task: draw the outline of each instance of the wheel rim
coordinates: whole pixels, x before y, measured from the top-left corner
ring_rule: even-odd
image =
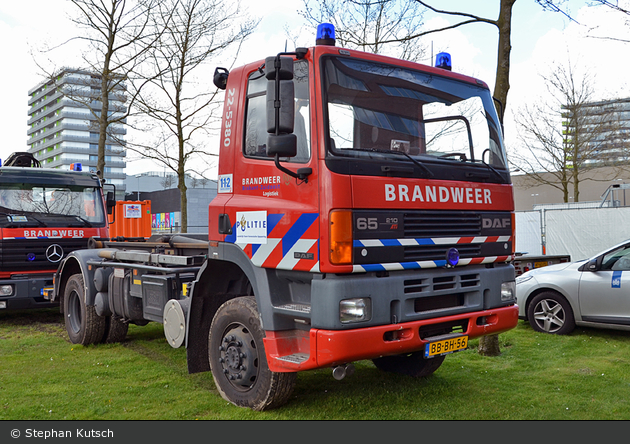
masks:
[[[258,377],[259,361],[258,349],[256,345],[255,340],[249,329],[240,323],[236,323],[227,327],[222,337],[222,341],[219,348],[220,354],[219,362],[222,368],[222,372],[230,384],[236,389],[240,391],[247,391],[254,385]]]
[[[69,296],[68,305],[68,311],[67,316],[69,321],[70,327],[74,333],[78,333],[80,331],[82,319],[81,318],[81,306],[79,296],[76,291],[72,291]]]
[[[565,320],[565,312],[561,304],[552,299],[543,299],[534,307],[534,320],[540,329],[548,333],[554,333],[560,330],[564,326]]]

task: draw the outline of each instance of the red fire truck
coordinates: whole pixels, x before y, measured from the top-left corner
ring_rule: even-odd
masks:
[[[53,275],[62,259],[72,250],[87,248],[90,238],[109,237],[101,183],[95,173],[81,172],[80,163],[72,171],[41,168],[39,163],[30,153],[18,152],[8,157],[0,170],[0,309],[10,310],[15,309],[46,308],[58,305],[46,299],[44,293],[53,288]]]
[[[211,371],[220,394],[231,403],[259,410],[280,406],[288,399],[296,382],[296,372],[331,367],[337,380],[353,370],[352,362],[371,359],[379,369],[420,377],[433,374],[448,354],[466,348],[470,339],[515,328],[518,320],[514,278],[514,225],[512,187],[498,117],[486,83],[451,71],[448,54],[440,54],[437,68],[334,46],[334,28],[323,24],[316,46],[280,54],[230,71],[217,67],[214,82],[225,94],[219,157],[218,196],[210,203],[208,239],[184,235],[155,237],[139,245],[132,242],[96,242],[99,248],[74,252],[60,265],[55,281],[56,297],[81,303],[80,317],[67,312],[69,336],[76,343],[88,344],[99,340],[104,319],[116,319],[120,324],[162,322],[167,340],[173,347],[186,346],[189,372]]]

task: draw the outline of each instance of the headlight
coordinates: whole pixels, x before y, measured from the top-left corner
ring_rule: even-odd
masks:
[[[3,285],[1,286],[0,287],[0,296],[9,296],[13,294],[13,286],[11,285]]]
[[[515,294],[516,285],[515,281],[508,281],[510,282],[506,282],[502,283],[501,288],[501,300],[504,301],[515,299],[516,293]]]
[[[528,281],[534,277],[530,274],[524,274],[516,278],[516,283],[517,285]]]
[[[371,298],[353,298],[353,299],[340,300],[340,319],[341,323],[346,323],[367,321],[371,319]]]

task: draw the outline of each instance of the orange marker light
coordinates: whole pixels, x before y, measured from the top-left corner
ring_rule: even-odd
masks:
[[[332,264],[339,265],[352,265],[352,248],[353,244],[352,233],[352,212],[349,210],[333,210],[330,214],[330,260]]]

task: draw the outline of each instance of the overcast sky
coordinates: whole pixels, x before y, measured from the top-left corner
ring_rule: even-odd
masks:
[[[583,0],[571,0],[567,2],[577,23],[571,21],[559,14],[545,11],[533,0],[518,0],[513,10],[512,58],[511,87],[508,97],[509,105],[506,120],[506,144],[516,146],[515,129],[510,117],[515,108],[544,94],[544,85],[538,76],[554,62],[565,63],[568,56],[596,78],[597,91],[601,99],[630,96],[628,81],[630,45],[591,37],[595,35],[630,39],[630,26],[625,22],[628,18],[601,7],[586,7]],[[34,61],[32,53],[47,44],[56,45],[73,35],[74,30],[66,17],[74,9],[69,0],[27,0],[18,2],[3,1],[0,7],[0,53],[4,66],[0,73],[0,83],[3,87],[0,126],[2,137],[0,148],[0,159],[4,160],[11,152],[27,150],[28,91],[44,78]],[[453,61],[453,70],[482,79],[493,89],[496,65],[497,33],[495,26],[474,23],[446,33],[436,33],[424,41],[436,54],[441,51],[450,51]],[[239,57],[237,64],[260,59],[284,50],[286,40],[285,25],[293,28],[301,25],[302,21],[297,12],[303,5],[302,0],[241,0],[249,13],[262,19],[256,33],[248,40]],[[434,0],[433,4],[443,9],[459,10],[494,19],[498,14],[499,0]],[[164,168],[136,159],[128,153],[127,175]],[[427,13],[424,24],[427,29],[439,27],[456,19]],[[56,66],[72,66],[77,51],[69,48],[64,54],[56,53]],[[299,46],[311,46],[314,42],[314,32],[302,31]],[[231,60],[216,62],[222,66],[230,65]],[[209,77],[208,88],[214,88]]]

